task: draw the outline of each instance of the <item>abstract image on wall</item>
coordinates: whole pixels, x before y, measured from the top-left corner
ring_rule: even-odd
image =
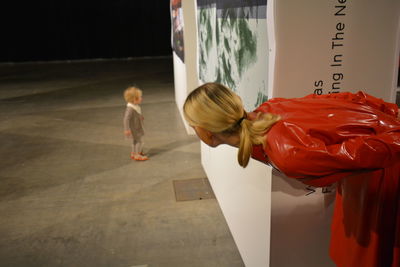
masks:
[[[181,0],[171,0],[171,17],[172,35],[171,39],[172,43],[172,46],[173,50],[180,59],[184,62],[184,43],[183,34],[184,30],[183,15],[182,5]]]
[[[252,110],[267,99],[268,57],[267,18],[267,0],[197,0],[198,30],[199,54],[198,59],[199,79],[203,82],[219,82],[231,88],[242,97],[246,110]]]

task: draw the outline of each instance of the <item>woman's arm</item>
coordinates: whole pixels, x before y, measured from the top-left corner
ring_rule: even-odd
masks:
[[[327,145],[324,142],[317,138],[296,132],[296,129],[289,129],[277,138],[267,138],[267,146],[266,151],[270,159],[277,167],[280,170],[288,176],[299,179],[305,178],[309,181],[316,179],[317,186],[322,186],[333,183],[355,171],[361,171],[379,169],[387,167],[400,160],[400,127],[378,135],[362,136],[348,139],[338,144]],[[271,142],[271,140],[278,140],[279,142]]]
[[[373,108],[395,117],[399,117],[399,109],[397,105],[393,103],[386,102],[379,98],[373,96],[361,91],[354,93],[346,92],[340,93],[335,93],[322,95],[318,95],[312,94],[305,97],[306,98],[324,98],[339,99],[351,102],[356,103],[367,105]]]

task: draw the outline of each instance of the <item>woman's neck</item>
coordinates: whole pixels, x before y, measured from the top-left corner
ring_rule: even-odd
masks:
[[[238,133],[234,133],[229,135],[220,133],[214,133],[215,139],[216,137],[220,144],[226,144],[235,147],[239,147],[240,142],[240,138]]]
[[[240,138],[239,133],[233,133],[228,136],[226,135],[222,135],[219,137],[222,142],[228,145],[235,147],[239,147],[240,143]],[[249,120],[254,121],[252,120],[257,120],[257,118],[258,114],[254,112],[248,112],[247,114],[247,118],[245,119]]]

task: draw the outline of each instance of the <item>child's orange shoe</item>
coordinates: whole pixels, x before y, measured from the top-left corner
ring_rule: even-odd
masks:
[[[133,157],[134,160],[139,161],[145,161],[149,159],[147,156],[137,155]]]
[[[131,159],[135,159],[133,158],[138,155],[146,157],[144,153],[142,152],[138,152],[140,153],[136,154],[132,152],[130,156]]]

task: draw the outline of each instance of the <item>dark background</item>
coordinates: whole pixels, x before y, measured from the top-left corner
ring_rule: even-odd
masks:
[[[170,9],[168,0],[100,0],[95,2],[84,0],[79,1],[73,0],[58,0],[20,1],[5,4],[4,2],[0,4],[0,30],[1,37],[0,62],[48,61],[59,60],[69,60],[103,58],[116,58],[172,55],[171,42]]]

